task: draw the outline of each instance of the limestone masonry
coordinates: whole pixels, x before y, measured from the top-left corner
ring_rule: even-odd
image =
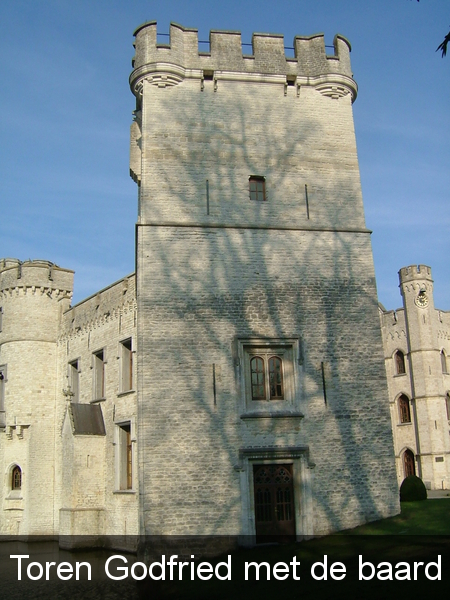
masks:
[[[450,489],[450,313],[435,309],[433,298],[433,283],[430,267],[423,265],[401,268],[399,273],[401,294],[403,299],[403,308],[395,311],[386,311],[380,304],[380,315],[383,335],[385,359],[398,479],[399,485],[408,474],[415,474],[421,477],[428,489]]]
[[[333,532],[399,512],[398,485],[408,472],[418,472],[431,488],[449,488],[448,390],[449,314],[434,310],[430,268],[407,267],[399,273],[405,309],[390,313],[378,307],[369,231],[365,225],[352,113],[357,87],[351,75],[348,40],[336,35],[333,54],[327,55],[322,35],[294,38],[295,58],[286,58],[282,35],[253,34],[252,54],[244,53],[238,32],[211,31],[209,52],[198,52],[197,31],[171,24],[169,44],[158,44],[155,21],[136,29],[131,89],[137,101],[131,130],[130,173],[138,186],[138,219],[136,231],[136,272],[72,307],[73,272],[43,260],[0,260],[0,461],[3,471],[0,534],[59,536],[61,546],[75,545],[78,536],[93,546],[106,534],[117,547],[131,547],[138,536],[222,536],[231,543],[250,544],[276,539],[296,539]]]

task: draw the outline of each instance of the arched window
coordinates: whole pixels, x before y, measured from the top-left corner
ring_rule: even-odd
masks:
[[[20,490],[22,485],[22,472],[19,466],[16,465],[12,470],[11,479],[11,489],[14,490]]]
[[[450,392],[447,392],[446,397],[446,406],[447,418],[450,422]]]
[[[448,374],[447,367],[447,358],[444,350],[441,350],[441,359],[442,373],[446,374],[447,372]]]
[[[403,353],[400,349],[395,353],[394,357],[395,365],[395,370],[397,375],[405,374],[406,373],[405,364],[405,358]]]
[[[415,461],[413,452],[409,449],[406,449],[403,456],[403,461],[405,478],[411,475],[415,475]]]
[[[256,356],[251,359],[250,365],[251,369],[251,380],[252,400],[266,400],[265,381],[265,370],[264,361],[260,356]]]
[[[403,393],[398,400],[400,420],[401,423],[410,423],[411,421],[410,405],[409,400]]]
[[[272,356],[268,353],[262,353],[262,356],[255,356],[250,359],[251,382],[251,392],[252,400],[256,401],[263,400],[284,400],[283,364],[280,356]]]

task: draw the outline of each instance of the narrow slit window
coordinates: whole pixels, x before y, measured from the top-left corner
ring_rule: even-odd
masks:
[[[71,402],[79,402],[79,360],[71,361],[68,366],[69,370],[68,376],[71,395]]]
[[[133,453],[131,429],[131,422],[126,422],[117,426],[118,439],[117,442],[118,462],[117,466],[118,470],[118,484],[117,489],[122,490],[133,490]]]
[[[250,200],[261,201],[266,201],[266,193],[265,178],[261,176],[250,176],[249,181],[249,188]]]
[[[126,340],[121,343],[121,380],[120,391],[125,392],[133,390],[133,363],[132,342],[131,338]]]
[[[19,466],[15,466],[12,471],[11,489],[14,490],[21,490],[22,484],[22,472]]]
[[[94,387],[93,400],[105,398],[105,354],[103,349],[93,354]]]

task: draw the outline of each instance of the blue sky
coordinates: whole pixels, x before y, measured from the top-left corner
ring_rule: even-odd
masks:
[[[324,32],[327,45],[337,32],[346,36],[352,44],[352,68],[360,91],[353,107],[367,225],[371,230],[379,299],[388,309],[401,306],[397,273],[401,266],[420,263],[432,266],[435,283],[435,305],[443,310],[450,310],[450,197],[450,56],[444,59],[434,51],[450,28],[450,3],[445,0],[299,0],[219,2],[166,0],[162,2],[104,0],[3,0],[0,9],[1,92],[0,97],[0,196],[1,200],[0,257],[42,258],[76,271],[74,301],[78,301],[134,270],[134,226],[137,210],[137,191],[128,173],[129,128],[135,101],[128,87],[134,29],[144,21],[157,20],[159,32],[168,32],[170,20],[199,30],[199,38],[207,41],[210,29],[240,30],[243,42],[250,42],[252,32],[283,33],[288,47],[295,36]]]

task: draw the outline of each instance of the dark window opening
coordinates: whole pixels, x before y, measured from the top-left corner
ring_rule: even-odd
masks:
[[[250,176],[249,181],[249,192],[251,200],[261,201],[265,201],[266,199],[265,178],[261,176]]]
[[[406,373],[405,364],[405,359],[404,355],[402,351],[398,350],[395,354],[395,362],[396,374],[401,375],[399,374],[404,374]]]
[[[402,423],[410,423],[411,421],[410,404],[409,400],[406,396],[402,394],[399,398],[398,401],[399,405],[400,421]]]
[[[11,489],[14,490],[21,490],[22,482],[22,472],[19,466],[15,466],[12,471]]]
[[[411,450],[407,449],[404,453],[403,459],[404,469],[405,478],[411,475],[415,475],[415,461],[413,452]]]

